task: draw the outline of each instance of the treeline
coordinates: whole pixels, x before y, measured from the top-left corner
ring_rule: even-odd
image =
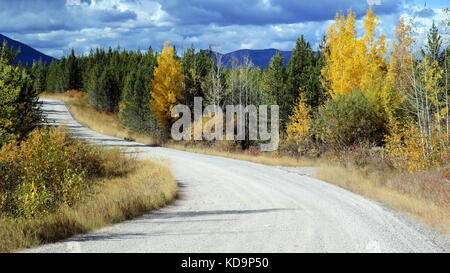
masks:
[[[194,97],[202,97],[204,105],[267,105],[278,104],[280,109],[281,151],[296,155],[318,156],[328,153],[338,154],[353,147],[378,147],[397,166],[412,171],[439,165],[448,158],[449,130],[448,105],[448,72],[450,51],[448,41],[443,41],[436,24],[430,29],[424,47],[416,53],[411,27],[402,20],[396,28],[391,50],[389,54],[385,34],[375,35],[380,20],[370,8],[364,18],[363,33],[359,35],[356,31],[356,16],[350,9],[347,15],[338,14],[317,50],[313,51],[312,47],[302,36],[297,40],[287,67],[283,67],[283,58],[280,53],[273,57],[269,66],[262,71],[248,59],[240,62],[235,60],[231,68],[224,68],[220,55],[214,56],[211,49],[196,51],[193,46],[178,56],[174,47],[166,45],[161,53],[154,52],[151,48],[146,52],[122,50],[118,48],[109,50],[97,49],[86,55],[76,56],[74,52],[47,67],[39,63],[33,65],[31,74],[36,92],[44,91],[52,93],[75,89],[87,93],[86,100],[97,110],[115,114],[123,125],[133,130],[159,136],[167,136],[170,123],[174,122],[170,115],[171,108],[180,103],[193,107]],[[246,140],[234,142],[245,149],[256,143]],[[447,17],[443,23],[449,27],[449,21]]]
[[[157,133],[158,127],[150,106],[151,75],[156,64],[156,54],[151,47],[145,52],[139,50],[135,51],[122,50],[118,47],[114,49],[110,48],[106,50],[99,48],[92,50],[86,55],[77,56],[73,50],[68,57],[63,56],[59,61],[54,61],[48,66],[39,62],[33,64],[31,71],[36,92],[59,93],[69,90],[78,90],[87,93],[87,100],[96,110],[108,113],[119,113],[119,118],[122,123],[131,129],[145,133]]]
[[[192,45],[179,57],[175,54],[175,59],[181,63],[183,79],[182,97],[178,102],[193,107],[194,97],[201,96],[205,105],[214,104],[218,105],[237,104],[247,105],[274,104],[280,105],[280,114],[282,129],[286,125],[300,90],[305,93],[309,104],[316,108],[324,102],[327,93],[322,89],[320,72],[323,65],[323,54],[321,50],[314,52],[310,44],[301,36],[297,41],[287,68],[283,66],[283,58],[279,52],[263,72],[248,59],[238,65],[238,60],[234,61],[232,69],[224,68],[219,55],[216,63],[211,49],[196,51]],[[86,55],[75,55],[73,49],[69,56],[61,58],[59,62],[55,61],[48,66],[40,62],[34,63],[31,70],[36,92],[58,93],[70,90],[79,90],[87,93],[87,100],[96,110],[108,113],[116,113],[123,125],[140,132],[160,135],[164,133],[158,128],[156,116],[150,105],[153,73],[159,55],[150,48],[147,52],[123,50],[119,48],[105,50],[99,48]]]

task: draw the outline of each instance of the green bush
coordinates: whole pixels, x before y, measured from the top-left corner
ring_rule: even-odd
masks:
[[[318,140],[333,150],[338,151],[344,150],[356,145],[381,145],[387,130],[386,126],[387,122],[385,118],[380,116],[377,112],[377,106],[359,90],[355,90],[350,95],[340,95],[328,102],[325,107],[319,109],[318,115],[313,124],[313,133]]]
[[[13,139],[23,139],[30,131],[34,129],[41,119],[41,113],[37,106],[37,95],[33,87],[33,83],[30,77],[23,68],[15,67],[10,64],[15,58],[14,52],[8,49],[7,44],[5,43],[0,48],[0,147],[4,143]]]

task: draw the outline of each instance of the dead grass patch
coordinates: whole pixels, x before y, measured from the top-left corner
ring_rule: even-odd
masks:
[[[349,165],[345,166],[322,163],[316,172],[317,178],[339,186],[346,189],[381,203],[395,210],[406,213],[415,218],[423,222],[430,227],[450,236],[450,183],[445,176],[445,168],[426,171],[412,174],[395,171],[387,171],[384,169],[363,170],[359,167]]]

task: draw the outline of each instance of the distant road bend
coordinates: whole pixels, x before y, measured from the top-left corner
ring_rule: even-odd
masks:
[[[449,247],[442,236],[405,217],[361,196],[306,175],[308,169],[274,167],[248,162],[157,147],[151,147],[100,134],[82,126],[73,119],[65,105],[60,101],[43,99],[43,108],[49,122],[55,124],[66,123],[77,137],[88,138],[92,142],[106,146],[124,146],[137,153],[139,158],[170,158],[171,168],[179,185],[179,199],[172,205],[138,218],[85,234],[78,235],[63,241],[28,250],[32,252],[237,252],[449,252]]]

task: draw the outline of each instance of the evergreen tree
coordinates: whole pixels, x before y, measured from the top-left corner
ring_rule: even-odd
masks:
[[[433,22],[432,26],[427,34],[427,42],[424,49],[421,50],[422,54],[422,58],[423,57],[427,56],[431,62],[436,61],[440,61],[440,58],[439,58],[441,54],[440,50],[442,45],[442,38],[435,23]]]
[[[108,113],[113,113],[117,111],[118,105],[120,98],[120,88],[117,84],[117,79],[113,69],[111,67],[107,67],[101,71],[100,66],[97,65],[94,69],[92,75],[88,92],[91,104],[98,110]]]
[[[67,89],[71,90],[72,89],[78,90],[82,88],[82,82],[81,71],[79,65],[79,60],[75,55],[74,49],[72,49],[71,53],[68,58],[67,61],[66,68],[65,70],[67,74]]]
[[[89,103],[97,110],[101,110],[101,101],[99,93],[100,93],[100,86],[99,82],[101,74],[100,65],[96,63],[89,71],[89,79],[86,86],[86,90]],[[50,69],[51,71],[51,66]]]
[[[41,115],[37,101],[37,95],[33,88],[32,79],[26,71],[27,70],[12,66],[13,56],[4,43],[0,56],[0,85],[1,89],[0,96],[0,146],[7,141],[14,139],[23,139],[32,130],[37,126],[41,119]]]
[[[186,105],[188,105],[192,110],[193,106],[194,97],[201,97],[205,98],[208,91],[208,86],[207,82],[212,70],[215,66],[215,62],[211,55],[211,50],[201,50],[196,54],[193,46],[191,46],[184,54],[181,60],[182,68],[182,73],[184,77],[184,98],[183,100]]]
[[[286,78],[286,69],[283,65],[283,57],[279,51],[272,59],[268,67],[264,71],[262,76],[261,85],[262,93],[266,95],[266,103],[277,104],[283,103],[281,97],[285,88]]]
[[[122,124],[131,129],[139,132],[154,135],[158,135],[159,131],[158,123],[149,103],[151,97],[148,91],[149,85],[151,88],[151,79],[150,75],[153,75],[154,67],[156,63],[156,59],[150,47],[149,51],[144,58],[136,56],[129,62],[138,66],[138,71],[131,70],[125,79],[125,82],[120,105],[119,118]],[[141,59],[139,63],[137,62],[139,58]]]
[[[320,73],[317,72],[315,56],[310,44],[306,41],[302,35],[297,41],[290,60],[288,64],[287,75],[287,82],[286,87],[281,97],[280,112],[280,118],[281,128],[283,128],[289,120],[289,117],[292,113],[293,106],[296,100],[299,96],[300,92],[304,92],[306,101],[310,106],[317,106],[317,99],[321,91],[320,84]]]
[[[46,81],[46,91],[49,93],[53,93],[57,92],[57,84],[59,75],[58,74],[58,64],[56,60],[53,60],[50,65],[47,76]]]
[[[69,69],[67,61],[67,58],[63,56],[60,60],[57,71],[58,75],[57,80],[56,92],[64,92],[68,90],[69,88]]]
[[[20,52],[20,48],[17,52],[13,48],[9,48],[6,40],[4,40],[2,44],[1,46],[0,44],[0,59],[2,59],[5,63],[12,64],[17,56]]]
[[[46,65],[42,63],[42,59],[40,59],[38,63],[34,61],[31,71],[31,75],[33,82],[33,87],[36,93],[39,94],[45,91],[46,89],[47,65],[46,67]]]
[[[182,69],[182,73],[184,77],[184,105],[193,105],[193,100],[196,93],[198,93],[199,86],[199,77],[196,72],[196,58],[195,49],[192,44],[191,47],[186,50],[183,55],[181,61]]]

